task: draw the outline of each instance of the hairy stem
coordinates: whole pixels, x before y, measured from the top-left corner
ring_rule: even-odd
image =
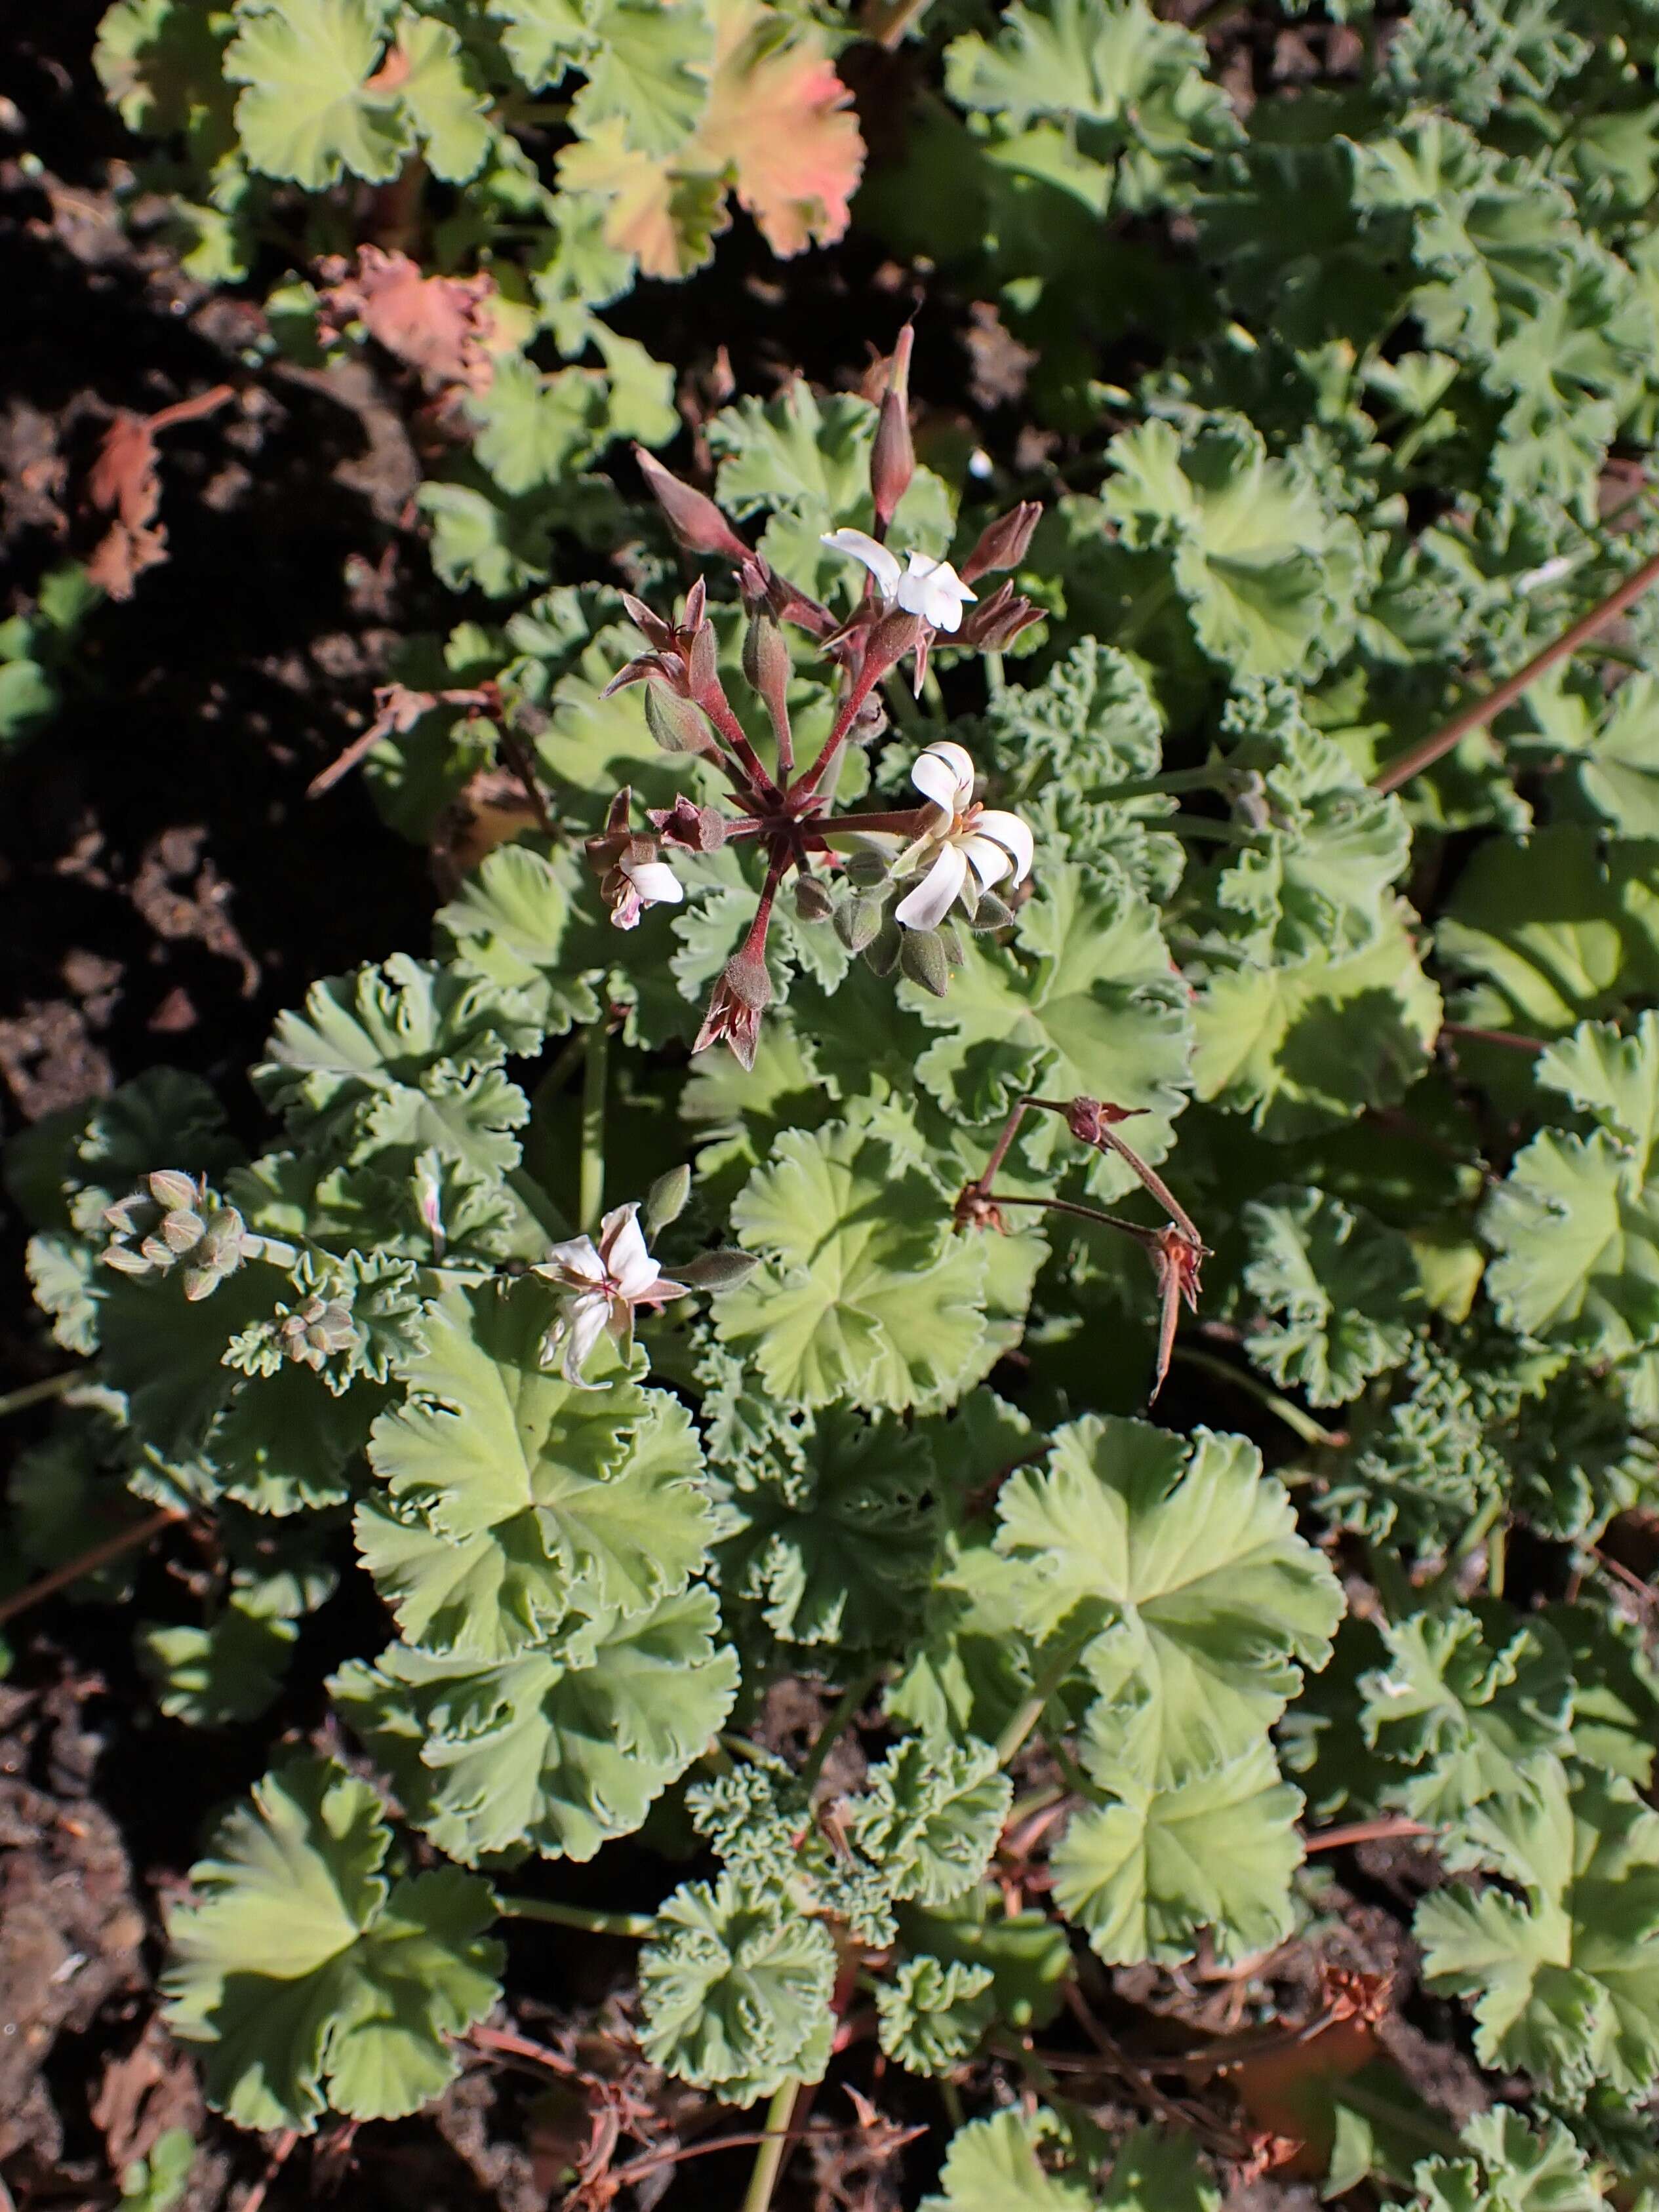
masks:
[[[116,1534],[88,1548],[71,1560],[0,1601],[0,1622],[11,1619],[125,1553],[149,1541],[164,1528],[185,1517],[175,1508],[165,1507]]]
[[[542,1921],[587,1932],[636,1940],[648,1940],[659,1932],[658,1918],[652,1914],[601,1911],[544,1899],[497,1896],[495,1903],[502,1916]]]
[[[1346,1433],[1325,1429],[1316,1419],[1249,1370],[1237,1367],[1215,1355],[1181,1343],[1175,1347],[1173,1357],[1184,1364],[1215,1376],[1249,1395],[1291,1429],[1305,1444],[1320,1449],[1340,1449],[1348,1442]]]
[[[591,1234],[599,1223],[603,1208],[605,1171],[605,1115],[609,1059],[608,1014],[602,1013],[588,1030],[584,1072],[580,1126],[580,1146],[577,1228],[582,1234]]]
[[[805,2085],[793,2077],[784,2082],[773,2097],[767,2109],[764,2131],[759,2142],[740,2212],[768,2212],[792,2137],[792,2121],[797,2098]]]
[[[1382,793],[1393,793],[1452,750],[1465,737],[1483,727],[1510,705],[1515,703],[1538,678],[1626,611],[1659,580],[1659,553],[1640,565],[1593,609],[1525,664],[1518,672],[1459,710],[1437,731],[1390,763],[1373,779],[1372,788]]]
[[[819,1729],[798,1780],[809,1796],[830,1753],[882,1675],[880,1665],[862,1671],[848,1685],[834,1709]]]
[[[24,1410],[31,1406],[59,1397],[88,1376],[89,1370],[81,1367],[62,1371],[16,1389],[0,1397],[0,1417]]]

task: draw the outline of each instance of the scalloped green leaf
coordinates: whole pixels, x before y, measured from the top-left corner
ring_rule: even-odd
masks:
[[[412,133],[394,92],[373,90],[369,82],[381,63],[391,0],[239,0],[236,34],[224,53],[225,79],[244,88],[236,102],[236,126],[248,161],[256,168],[317,191],[337,182],[343,172],[377,183],[395,176],[412,145]]]
[[[1411,1245],[1404,1235],[1320,1189],[1279,1188],[1248,1204],[1240,1218],[1252,1254],[1241,1275],[1244,1287],[1267,1322],[1247,1333],[1244,1347],[1250,1360],[1282,1385],[1301,1389],[1315,1407],[1340,1406],[1358,1395],[1369,1379],[1400,1364],[1407,1356],[1424,1311],[1423,1288]]]
[[[784,1399],[813,1407],[836,1401],[897,1410],[948,1403],[986,1374],[997,1354],[984,1317],[985,1261],[975,1245],[950,1236],[950,1200],[927,1170],[870,1129],[839,1121],[814,1133],[787,1132],[732,1206],[731,1218],[741,1244],[766,1256],[753,1277],[717,1303],[717,1333],[756,1366],[768,1388]]]
[[[208,2100],[245,2128],[313,2130],[325,2107],[357,2120],[394,2118],[416,2111],[453,2079],[459,2061],[447,2039],[485,2016],[498,1999],[501,1948],[482,1935],[495,1916],[487,1885],[452,1868],[391,1881],[382,1871],[392,1838],[374,1789],[335,1763],[305,1758],[269,1774],[217,1829],[212,1855],[191,1869],[191,1893],[168,1914],[171,1961],[164,1982],[167,2022],[174,2036],[199,2053]]]

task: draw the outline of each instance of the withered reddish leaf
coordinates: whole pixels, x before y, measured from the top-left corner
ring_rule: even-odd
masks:
[[[417,370],[430,385],[461,386],[477,392],[488,387],[495,369],[489,347],[494,329],[490,305],[497,287],[488,271],[468,277],[423,276],[418,264],[405,254],[367,245],[359,249],[356,270],[340,256],[320,263],[319,332],[327,340],[356,319],[385,349]]]
[[[618,119],[604,124],[560,153],[556,161],[561,180],[568,189],[595,191],[609,201],[603,230],[607,244],[636,257],[642,274],[673,281],[685,277],[711,258],[714,238],[730,227],[725,191],[720,177],[686,173],[702,166],[695,137],[670,161],[626,147],[623,124]]]
[[[817,33],[806,27],[781,46],[776,45],[777,13],[753,0],[721,0],[717,10],[717,46],[708,105],[694,141],[695,154],[721,168],[732,166],[739,204],[752,216],[773,252],[782,258],[838,240],[848,228],[849,199],[861,176],[866,152],[850,99]]]
[[[1362,2015],[1331,2021],[1304,2040],[1242,2060],[1228,2076],[1244,2108],[1256,2125],[1291,2148],[1276,2161],[1297,2174],[1317,2179],[1328,2169],[1334,2133],[1334,2095],[1339,2086],[1381,2056],[1374,2025]]]

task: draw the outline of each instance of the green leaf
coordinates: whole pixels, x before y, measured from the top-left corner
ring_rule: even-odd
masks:
[[[1328,521],[1316,493],[1289,464],[1269,459],[1261,433],[1242,416],[1218,415],[1207,418],[1186,445],[1173,424],[1157,419],[1116,435],[1107,452],[1115,473],[1103,493],[1103,511],[1117,526],[1125,546],[1166,552],[1171,584],[1187,606],[1199,646],[1212,659],[1239,676],[1272,676],[1297,670],[1317,641],[1327,652],[1345,617],[1342,606],[1357,550],[1340,526]]]
[[[673,154],[694,130],[708,100],[708,73],[714,59],[714,29],[700,0],[679,0],[671,8],[650,0],[604,0],[592,19],[595,49],[583,62],[588,82],[572,106],[571,123],[583,137],[614,118],[622,120],[625,144],[651,155]]]
[[[1245,1206],[1241,1219],[1252,1255],[1242,1274],[1244,1287],[1271,1321],[1246,1333],[1245,1347],[1250,1360],[1283,1386],[1300,1389],[1315,1407],[1342,1405],[1358,1395],[1369,1379],[1401,1364],[1409,1352],[1423,1304],[1421,1285],[1411,1245],[1404,1236],[1316,1188],[1281,1187]]]
[[[156,2138],[146,2157],[129,2163],[122,2177],[122,2212],[169,2212],[187,2190],[197,2149],[189,2130],[182,2127],[169,2127]]]
[[[929,1508],[939,1481],[928,1427],[908,1432],[892,1419],[861,1417],[848,1408],[830,1407],[781,1432],[777,1450],[757,1466],[730,1468],[718,1556],[718,1576],[730,1598],[757,1603],[771,1632],[789,1642],[861,1650],[892,1648],[914,1624],[933,1562],[937,1541],[935,1514]]]
[[[1659,839],[1659,678],[1642,672],[1631,675],[1607,697],[1599,688],[1573,677],[1570,664],[1559,665],[1528,687],[1517,704],[1538,734],[1524,740],[1525,753],[1544,763],[1565,760],[1561,772],[1570,781],[1574,814],[1591,816],[1626,839]],[[1511,749],[1521,751],[1522,745],[1511,737]],[[1615,860],[1623,848],[1613,848]]]
[[[1113,126],[1125,140],[1144,134],[1156,140],[1168,131],[1176,116],[1220,143],[1233,137],[1221,88],[1204,83],[1206,53],[1202,41],[1185,29],[1157,18],[1139,0],[1035,0],[1034,5],[1015,4],[1003,15],[994,46],[975,33],[956,39],[946,52],[946,83],[951,97],[963,106],[987,111],[1010,125],[1024,125],[1039,114]]]
[[[1453,1869],[1492,1868],[1521,1892],[1453,1886],[1424,1898],[1414,1922],[1429,1989],[1469,1998],[1475,2014],[1475,2054],[1486,2067],[1525,2069],[1562,2096],[1578,2099],[1596,2081],[1629,2096],[1644,2092],[1659,2064],[1659,1821],[1621,1778],[1571,1775],[1558,1760],[1544,1757],[1520,1773],[1512,1790],[1487,1800],[1470,1814],[1447,1855]]]
[[[150,1679],[161,1711],[191,1726],[223,1728],[250,1721],[268,1709],[282,1686],[297,1632],[293,1622],[266,1618],[234,1600],[208,1626],[143,1625],[136,1633],[136,1650],[140,1667]]]
[[[1173,970],[1155,908],[1122,878],[1064,863],[1042,870],[1037,894],[1022,908],[1015,935],[1016,953],[977,935],[969,939],[945,999],[935,999],[912,984],[900,987],[901,1002],[942,1035],[917,1061],[916,1073],[941,1103],[986,1121],[1007,1110],[1015,1097],[1037,1083],[1050,1096],[1098,1097],[1157,1117],[1133,1140],[1157,1158],[1168,1144],[1159,1132],[1182,1108],[1192,1042],[1187,991]]]
[[[1389,1793],[1413,1817],[1431,1820],[1459,1819],[1479,1801],[1510,1785],[1517,1765],[1539,1751],[1565,1751],[1574,1687],[1566,1653],[1554,1634],[1492,1602],[1478,1613],[1463,1607],[1379,1624],[1388,1652],[1386,1665],[1360,1678],[1362,1724],[1367,1742],[1398,1765],[1417,1770]]]
[[[1326,1562],[1296,1532],[1294,1514],[1280,1484],[1262,1474],[1259,1452],[1244,1439],[1198,1430],[1191,1443],[1141,1421],[1089,1416],[1057,1431],[1048,1467],[1012,1474],[998,1498],[997,1554],[1021,1569],[1022,1623],[1032,1636],[1052,1635],[1080,1602],[1103,1601],[1114,1620],[1091,1644],[1084,1663],[1102,1694],[1094,1712],[1097,1757],[1115,1735],[1123,1755],[1164,1782],[1209,1769],[1258,1741],[1300,1685],[1299,1667],[1322,1667],[1344,1606],[1340,1589]]]
[[[940,1906],[980,1881],[985,1872],[1012,1804],[1012,1783],[999,1771],[995,1752],[990,1746],[910,1738],[896,1746],[869,1773],[864,1792],[854,1801],[847,1816],[848,1832],[857,1847],[879,1865],[884,1882],[894,1899]]]
[[[427,479],[419,486],[416,502],[433,523],[431,553],[434,571],[450,589],[459,591],[474,585],[491,599],[519,597],[548,578],[551,566],[552,507],[544,494],[518,500],[490,493],[488,477],[478,483]]]
[[[398,67],[406,69],[397,86],[398,94],[422,143],[427,163],[436,177],[457,185],[474,177],[485,161],[495,135],[489,117],[489,95],[453,28],[431,17],[416,15],[405,9],[400,17],[397,48]]]
[[[1503,1324],[1527,1335],[1568,1344],[1595,1358],[1617,1358],[1659,1339],[1659,1192],[1651,1178],[1654,1141],[1659,1132],[1659,1017],[1648,1012],[1632,1037],[1621,1037],[1611,1024],[1586,1023],[1538,1059],[1535,1073],[1540,1087],[1562,1094],[1601,1124],[1589,1137],[1547,1129],[1521,1152],[1484,1212],[1482,1227],[1498,1255],[1488,1272],[1487,1285]]]
[[[1013,2106],[971,2123],[954,2134],[940,2177],[944,2193],[925,2198],[921,2212],[1091,2212],[1093,2194],[1081,2179],[1056,2177],[1046,2169],[1042,2158],[1065,2141],[1065,2130],[1054,2114],[1042,2106],[1030,2115]]]
[[[368,83],[380,61],[390,0],[238,0],[236,34],[224,53],[225,79],[245,87],[236,103],[236,125],[247,159],[253,167],[318,191],[335,183],[344,171],[374,183],[395,176],[413,142],[395,94],[371,92]]]
[[[955,1961],[945,1963],[925,1954],[900,1962],[890,1982],[878,1988],[876,1997],[880,2047],[885,2054],[908,2071],[926,2075],[948,2075],[970,2055],[995,2016],[990,1970]]]
[[[1073,1964],[1066,1933],[1056,1921],[1040,1911],[1029,1909],[1010,1916],[995,1883],[987,1881],[936,1909],[902,1905],[897,1916],[906,1950],[988,1969],[993,1977],[993,1995],[997,2018],[1023,2033],[1048,2026],[1061,2010],[1063,1989],[1073,1975]]]
[[[1452,969],[1476,979],[1457,1000],[1457,1018],[1474,1025],[1553,1038],[1583,1019],[1612,1015],[1635,998],[1659,992],[1659,847],[1650,842],[1603,843],[1588,829],[1563,825],[1538,831],[1526,840],[1493,839],[1482,843],[1460,878],[1435,937],[1439,955]]]
[[[599,1009],[595,987],[602,971],[597,964],[582,971],[577,958],[593,957],[584,938],[592,923],[578,903],[586,887],[576,859],[567,850],[545,857],[521,843],[500,846],[465,881],[454,899],[438,911],[434,924],[456,972],[481,977],[526,1000],[546,1035],[557,1036],[597,1019]]]
[[[168,1915],[171,1962],[164,1984],[168,2027],[187,2045],[198,2046],[208,2100],[244,2128],[313,2130],[325,2106],[358,2120],[398,2117],[418,2109],[453,2079],[458,2062],[446,2039],[483,2018],[498,1999],[501,1946],[482,1936],[495,1914],[487,1885],[450,1868],[391,1882],[381,1870],[392,1839],[374,1790],[333,1762],[305,1759],[269,1774],[218,1828],[212,1856],[191,1869],[192,1894]]]
[[[516,1164],[520,1147],[511,1133],[528,1116],[528,1102],[500,1071],[509,1053],[533,1053],[542,1033],[532,1006],[507,988],[400,955],[312,986],[303,1012],[283,1014],[252,1080],[264,1104],[283,1115],[295,1135],[337,1159],[388,1164],[387,1154],[410,1160],[426,1146],[492,1176]]]
[[[535,91],[557,82],[568,67],[591,50],[590,8],[581,0],[488,0],[487,15],[507,23],[501,39],[515,73],[528,89]]]
[[[997,1354],[983,1319],[984,1261],[975,1246],[950,1236],[949,1197],[925,1169],[870,1129],[839,1121],[812,1133],[787,1132],[775,1146],[770,1164],[753,1174],[731,1212],[732,1224],[744,1246],[769,1255],[751,1279],[717,1303],[718,1334],[754,1363],[769,1390],[812,1407],[839,1400],[898,1410],[951,1401],[986,1373]]]
[[[1474,2156],[1467,2160],[1431,2159],[1418,2164],[1413,2177],[1417,2194],[1430,2212],[1599,2212],[1607,2202],[1584,2152],[1560,2121],[1547,2118],[1534,2130],[1521,2112],[1501,2105],[1469,2120],[1462,2135]]]
[[[694,1588],[624,1621],[605,1613],[572,1620],[537,1649],[493,1668],[431,1655],[403,1644],[392,1645],[374,1668],[354,1662],[333,1680],[334,1698],[387,1765],[411,1817],[444,1852],[467,1863],[526,1844],[550,1857],[591,1858],[608,1839],[637,1830],[653,1801],[702,1754],[723,1723],[736,1694],[736,1656],[714,1643],[719,1612],[708,1591]]]
[[[607,416],[603,385],[591,372],[571,367],[549,376],[520,355],[499,360],[487,390],[469,401],[469,411],[480,425],[474,443],[475,455],[504,491],[515,497],[559,481],[593,454]]]
[[[817,2080],[829,2061],[834,2022],[830,2003],[836,1975],[836,1948],[823,1923],[792,1911],[787,1904],[726,1874],[716,1884],[683,1884],[658,1914],[665,1934],[644,1948],[639,1966],[644,2020],[641,2045],[647,2059],[685,2081],[716,2090],[722,2103],[744,2107],[773,2094],[788,2079]]]
[[[1208,1930],[1217,1957],[1230,1960],[1273,1948],[1291,1926],[1291,1880],[1304,1855],[1294,1824],[1304,1804],[1299,1792],[1280,1781],[1270,1745],[1261,1741],[1236,1759],[1164,1787],[1139,1782],[1113,1765],[1110,1801],[1073,1814],[1052,1855],[1054,1899],[1062,1912],[1085,1929],[1097,1955],[1111,1964],[1178,1963],[1194,1955],[1201,1932]]]
[[[1409,929],[1411,909],[1397,901],[1370,947],[1344,956],[1313,955],[1283,966],[1224,965],[1207,959],[1194,1011],[1197,1041],[1193,1077],[1198,1096],[1248,1117],[1257,1132],[1278,1143],[1312,1135],[1374,1106],[1395,1103],[1424,1070],[1441,1020],[1440,994],[1422,970]]]
[[[433,1652],[494,1662],[538,1646],[564,1615],[580,1579],[585,1596],[625,1620],[681,1591],[703,1563],[714,1523],[698,1478],[702,1457],[688,1415],[672,1398],[616,1374],[603,1389],[574,1389],[540,1357],[557,1301],[546,1285],[537,1280],[449,1293],[431,1312],[426,1355],[408,1366],[410,1401],[380,1418],[369,1445],[373,1466],[389,1487],[390,1502],[365,1501],[356,1519],[359,1550],[405,1636]]]

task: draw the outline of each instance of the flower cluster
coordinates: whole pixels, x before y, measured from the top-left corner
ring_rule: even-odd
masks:
[[[855,610],[843,620],[781,577],[707,496],[678,480],[641,449],[639,464],[674,533],[687,551],[730,562],[749,621],[742,659],[745,679],[764,708],[775,742],[775,770],[762,760],[731,702],[720,674],[705,581],[697,580],[674,621],[627,597],[643,646],[606,689],[643,684],[647,726],[665,751],[702,757],[726,779],[738,812],[682,799],[635,827],[630,793],[619,791],[586,854],[616,927],[633,928],[648,905],[680,902],[685,892],[668,856],[677,848],[703,854],[736,839],[755,842],[765,856],[766,873],[751,925],[716,982],[695,1048],[725,1042],[745,1066],[751,1066],[771,989],[765,949],[779,889],[793,873],[799,918],[835,927],[848,950],[942,994],[962,954],[952,922],[979,929],[1006,927],[1013,915],[997,887],[1017,890],[1031,872],[1032,834],[1017,816],[979,802],[974,763],[962,746],[948,739],[925,746],[911,773],[922,805],[891,811],[839,814],[832,810],[837,774],[848,744],[872,743],[887,726],[882,686],[908,661],[919,695],[936,641],[980,652],[1001,651],[1040,617],[1007,580],[981,598],[974,585],[1023,561],[1041,511],[1025,501],[988,526],[958,567],[912,547],[902,556],[885,539],[915,471],[906,392],[911,336],[907,328],[894,356],[871,452],[874,533],[843,527],[823,542],[862,565],[868,579]],[[794,662],[786,629],[805,633],[839,670],[837,705],[830,732],[811,763],[798,765],[787,695]]]

